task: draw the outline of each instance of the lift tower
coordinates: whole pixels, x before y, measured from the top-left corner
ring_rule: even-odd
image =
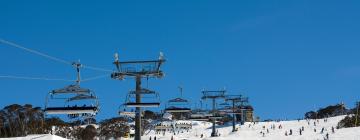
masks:
[[[245,111],[247,110],[245,105],[249,102],[248,99],[248,97],[241,97],[241,100],[239,101],[240,103],[241,119],[241,125],[244,125],[246,116],[246,112]]]
[[[241,95],[228,95],[225,97],[225,101],[227,102],[230,101],[232,102],[232,112],[229,114],[232,114],[233,119],[232,121],[232,125],[233,127],[232,132],[233,132],[237,131],[235,127],[236,122],[236,118],[235,117],[237,113],[236,114],[236,110],[235,106],[236,107],[235,105],[239,102],[240,102],[242,98],[241,99]]]
[[[149,90],[141,88],[141,82],[142,78],[146,78],[153,77],[160,78],[164,76],[163,72],[160,69],[161,66],[165,61],[163,54],[160,51],[160,55],[158,59],[158,60],[135,61],[119,61],[119,57],[117,53],[114,54],[115,60],[113,63],[116,67],[117,71],[116,71],[111,74],[111,78],[114,79],[118,80],[122,80],[126,77],[131,77],[135,78],[136,83],[136,87],[134,92],[133,93],[135,96],[135,101],[132,101],[124,104],[128,107],[135,107],[135,140],[141,140],[142,131],[141,122],[141,108],[144,107],[159,107],[161,103],[157,102],[145,103],[141,101],[142,97],[142,95],[146,95],[153,92]]]
[[[204,90],[202,91],[203,95],[202,98],[203,100],[210,99],[212,100],[212,116],[209,118],[211,119],[213,124],[212,129],[211,137],[216,137],[219,135],[216,132],[215,124],[216,120],[216,119],[221,118],[216,114],[217,110],[215,104],[216,106],[216,99],[225,98],[225,94],[226,90],[216,90],[212,91],[208,90]]]

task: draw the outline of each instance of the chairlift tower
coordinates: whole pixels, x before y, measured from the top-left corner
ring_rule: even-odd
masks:
[[[240,105],[241,117],[241,125],[244,125],[245,121],[246,113],[244,112],[248,109],[245,108],[245,103],[246,105],[249,101],[248,102],[248,97],[241,97],[240,102],[239,100]]]
[[[216,137],[219,135],[216,133],[215,122],[216,124],[216,119],[220,118],[219,116],[215,116],[217,115],[216,112],[217,112],[216,105],[216,99],[225,98],[225,96],[226,90],[213,90],[215,91],[208,90],[204,90],[202,91],[203,95],[202,98],[203,100],[210,99],[212,100],[212,116],[210,118],[213,124],[212,129],[211,137]]]
[[[236,122],[236,118],[235,117],[237,113],[236,114],[235,105],[239,102],[240,102],[242,98],[241,99],[241,95],[228,95],[225,97],[225,101],[228,102],[229,100],[232,104],[232,113],[231,113],[233,118],[232,121],[232,125],[233,127],[232,132],[233,132],[237,131],[235,127]]]
[[[145,89],[144,90],[141,86],[141,82],[142,78],[146,78],[153,77],[160,78],[164,76],[164,75],[160,68],[161,66],[165,61],[163,54],[160,51],[160,55],[158,59],[158,60],[135,61],[119,61],[119,57],[117,53],[114,54],[115,60],[113,63],[116,67],[116,71],[111,74],[111,78],[114,79],[118,80],[122,80],[126,77],[130,77],[135,78],[136,84],[135,91],[131,91],[128,96],[129,100],[132,96],[130,95],[135,95],[135,101],[128,101],[124,104],[128,107],[135,107],[135,140],[141,140],[142,131],[141,124],[141,108],[144,107],[159,107],[161,102],[157,102],[147,103],[142,102],[142,95],[150,94],[154,94],[155,92]]]

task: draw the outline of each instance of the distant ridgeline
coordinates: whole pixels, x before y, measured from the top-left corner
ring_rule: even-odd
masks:
[[[359,107],[359,101],[354,108],[347,109],[344,103],[337,104],[335,105],[331,105],[324,108],[321,108],[315,112],[316,111],[310,111],[306,113],[305,114],[305,119],[320,119],[342,115],[347,115],[344,119],[339,122],[337,127],[340,128],[355,127],[360,126]]]
[[[332,105],[328,106],[324,108],[321,108],[315,112],[316,111],[310,111],[306,113],[305,114],[305,119],[321,119],[323,118],[336,116],[348,114],[351,111],[347,109],[346,110],[345,104],[341,103],[340,104]]]

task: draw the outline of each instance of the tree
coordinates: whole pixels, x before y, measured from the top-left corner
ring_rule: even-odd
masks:
[[[129,132],[129,127],[127,124],[128,120],[126,118],[120,117],[114,117],[116,118],[107,119],[100,122],[100,137],[103,137],[107,139],[113,137],[118,138],[116,137],[121,137],[125,136],[126,135],[124,134]]]
[[[143,115],[144,119],[156,119],[156,114],[154,112],[147,110],[144,111],[144,117]]]
[[[305,114],[305,119],[316,119],[317,114],[318,113],[314,111],[310,111],[306,113]]]
[[[42,125],[43,123],[43,113],[41,109],[42,108],[37,107],[33,108],[33,106],[29,104],[26,104],[23,106],[17,104],[13,104],[8,106],[7,106],[0,110],[0,137],[9,137],[24,136],[30,134],[34,134],[43,133]]]
[[[97,134],[96,128],[92,125],[88,125],[83,131],[82,129],[81,135],[81,139],[84,140],[93,140]]]

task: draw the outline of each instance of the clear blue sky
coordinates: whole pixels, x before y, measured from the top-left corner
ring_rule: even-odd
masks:
[[[360,95],[360,42],[359,38],[360,28],[360,3],[356,1],[309,0],[303,1],[276,0],[199,1],[188,0],[170,1],[128,1],[98,2],[84,1],[80,2],[68,1],[25,1],[9,0],[0,2],[0,37],[39,51],[71,61],[80,60],[84,64],[113,69],[112,61],[114,52],[118,52],[121,59],[125,60],[157,58],[159,51],[163,51],[168,61],[163,68],[167,76],[160,80],[149,80],[149,88],[159,91],[162,101],[178,95],[177,85],[184,86],[184,95],[195,102],[199,100],[202,88],[215,89],[226,87],[230,94],[242,92],[249,97],[257,115],[264,119],[269,118],[301,118],[305,112],[322,106],[343,102],[352,107]],[[75,77],[74,70],[70,67],[18,49],[0,45],[0,75],[32,76],[71,79]],[[72,82],[0,79],[1,95],[0,107],[14,103],[29,103],[43,107],[45,96],[48,91],[70,84]],[[134,88],[134,81],[130,79],[123,81],[112,80],[110,77],[82,83],[82,86],[93,89],[100,98],[102,110],[97,118],[102,119],[116,116],[117,108],[123,101],[128,90]],[[105,74],[102,72],[83,70],[83,78]]]

